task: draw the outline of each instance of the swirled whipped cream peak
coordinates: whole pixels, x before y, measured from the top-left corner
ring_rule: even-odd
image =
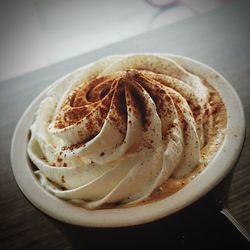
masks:
[[[48,90],[36,113],[34,122],[31,127],[31,137],[28,144],[28,154],[37,169],[35,173],[42,186],[48,191],[58,197],[78,204],[89,209],[95,209],[112,206],[122,205],[139,204],[155,197],[173,193],[191,180],[207,163],[216,151],[216,147],[223,139],[222,132],[225,127],[225,108],[217,92],[202,79],[198,76],[186,70],[174,60],[167,57],[147,54],[114,56],[102,59],[86,67],[73,72],[63,79],[56,82]],[[218,108],[224,115],[224,120],[220,120],[217,114]]]

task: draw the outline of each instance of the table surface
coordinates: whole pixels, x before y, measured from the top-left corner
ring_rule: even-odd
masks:
[[[249,166],[250,142],[250,119],[250,87],[249,83],[250,77],[250,36],[249,32],[250,20],[249,16],[250,2],[246,1],[237,1],[232,4],[208,13],[199,15],[188,20],[158,29],[123,41],[94,51],[25,75],[0,83],[0,150],[1,154],[0,163],[0,240],[2,249],[71,249],[70,245],[64,236],[41,214],[24,198],[17,186],[12,172],[10,160],[10,149],[13,132],[19,119],[32,100],[44,89],[55,80],[78,67],[84,65],[104,56],[112,54],[143,52],[149,52],[172,53],[191,57],[207,64],[219,71],[233,86],[241,98],[245,111],[247,125],[245,144],[234,173],[228,199],[228,207],[237,220],[250,232],[250,170]]]

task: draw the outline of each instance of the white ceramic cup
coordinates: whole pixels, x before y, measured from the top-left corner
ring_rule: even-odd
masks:
[[[223,100],[226,107],[228,120],[227,124],[226,133],[224,141],[216,155],[202,172],[194,179],[190,183],[174,194],[166,198],[142,205],[128,208],[119,208],[103,209],[90,211],[72,204],[56,197],[49,193],[41,187],[34,175],[26,150],[28,141],[29,130],[34,118],[34,114],[45,95],[46,90],[39,95],[29,106],[21,118],[17,126],[13,136],[11,151],[11,159],[14,175],[17,183],[23,193],[30,202],[41,211],[50,217],[62,222],[83,227],[108,228],[125,227],[143,224],[167,217],[174,213],[184,209],[201,198],[209,192],[225,178],[235,165],[242,148],[245,135],[245,123],[244,114],[241,102],[237,94],[232,87],[224,77],[209,66],[189,58],[173,55],[163,54],[174,59],[186,69],[199,75],[206,79],[219,93]],[[69,76],[70,74],[57,81],[57,82]]]

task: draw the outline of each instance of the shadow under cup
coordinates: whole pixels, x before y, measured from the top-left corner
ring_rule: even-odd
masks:
[[[112,249],[159,249],[164,246],[169,249],[224,249],[227,247],[237,246],[237,249],[249,249],[249,237],[245,229],[238,224],[231,216],[226,207],[226,200],[232,178],[233,170],[231,170],[229,174],[213,189],[197,201],[179,211],[155,221],[138,225],[121,227],[85,227],[64,223],[49,217],[48,218],[68,239],[72,245],[73,249],[99,249],[103,248]]]
[[[143,205],[127,208],[115,208],[90,211],[76,206],[70,203],[57,198],[50,194],[41,187],[35,177],[27,155],[26,148],[23,144],[28,141],[29,128],[33,121],[33,116],[45,94],[46,90],[33,101],[21,118],[17,126],[12,140],[11,157],[13,172],[18,185],[25,196],[38,210],[44,213],[68,238],[75,249],[98,249],[102,248],[113,249],[127,248],[134,249],[146,247],[157,249],[161,247],[172,249],[182,249],[215,248],[235,245],[240,249],[249,248],[249,236],[233,218],[226,208],[226,199],[235,165],[242,149],[245,135],[245,122],[243,109],[239,98],[229,83],[217,72],[208,66],[188,58],[171,55],[167,55],[181,64],[184,68],[205,78],[219,93],[223,100],[226,107],[228,121],[226,135],[223,143],[216,155],[202,172],[181,190],[170,196],[161,200]]]

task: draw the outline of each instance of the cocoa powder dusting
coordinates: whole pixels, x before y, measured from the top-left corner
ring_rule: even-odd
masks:
[[[63,129],[73,124],[78,124],[86,117],[86,131],[88,131],[88,135],[78,132],[79,136],[85,139],[73,145],[62,148],[63,151],[68,150],[72,151],[80,147],[84,147],[86,143],[94,138],[100,131],[106,119],[119,130],[121,134],[126,134],[127,124],[131,124],[132,121],[128,119],[128,112],[132,112],[141,122],[145,131],[150,127],[152,114],[153,110],[149,108],[147,96],[148,94],[155,104],[157,112],[160,118],[167,116],[171,111],[166,104],[173,102],[179,116],[184,134],[184,141],[188,130],[188,122],[179,107],[183,104],[183,100],[177,95],[170,95],[170,92],[164,89],[162,85],[167,86],[166,82],[164,81],[154,73],[147,73],[147,71],[133,70],[129,70],[117,75],[103,76],[82,84],[69,95],[59,113],[54,124],[56,128]],[[221,98],[218,93],[214,90],[206,80],[202,80],[209,90],[209,103],[211,108],[206,108],[203,115],[203,107],[192,102],[192,100],[187,100],[195,120],[201,122],[202,117],[206,124],[212,118],[213,126],[212,131],[208,131],[207,141],[205,145],[201,150],[201,156],[200,163],[190,174],[183,178],[178,179],[170,178],[152,193],[146,202],[151,202],[168,196],[176,192],[188,183],[206,167],[208,163],[214,155],[223,140],[227,121],[226,110]],[[64,175],[61,175],[61,182],[66,183]],[[169,124],[170,131],[176,124]],[[62,158],[58,157],[57,162],[62,162]],[[106,152],[101,152],[100,157],[104,156]],[[62,166],[67,168],[67,163],[64,162]],[[168,132],[163,133],[166,137]],[[217,135],[221,136],[219,141]],[[127,143],[124,139],[122,143]],[[155,132],[153,128],[151,132]],[[153,139],[150,143],[154,143]],[[91,164],[95,163],[91,160]],[[62,155],[63,152],[58,153]]]
[[[144,203],[150,203],[164,198],[171,195],[179,190],[189,183],[193,179],[203,171],[214,156],[223,142],[224,138],[227,121],[227,114],[225,106],[220,96],[209,83],[205,81],[205,85],[208,87],[209,95],[209,102],[213,102],[212,111],[212,116],[211,116],[214,125],[212,131],[210,131],[208,136],[208,140],[205,145],[201,150],[200,155],[201,153],[200,163],[191,173],[184,177],[179,179],[170,178],[153,192],[150,196]],[[206,115],[210,115],[208,109],[205,111]]]
[[[150,118],[152,110],[149,109],[147,103],[146,99],[140,94],[139,95],[138,88],[137,90],[134,86],[130,86],[130,92],[132,97],[135,102],[135,109],[137,108],[139,111],[141,117],[142,125],[145,130],[150,126]]]
[[[54,127],[59,129],[63,129],[74,124],[81,122],[81,120],[89,115],[96,108],[101,105],[102,107],[100,112],[103,119],[106,117],[109,107],[112,95],[111,86],[115,80],[107,76],[108,77],[102,77],[83,84],[76,89],[71,92],[71,93],[65,101],[58,115],[55,120]]]

